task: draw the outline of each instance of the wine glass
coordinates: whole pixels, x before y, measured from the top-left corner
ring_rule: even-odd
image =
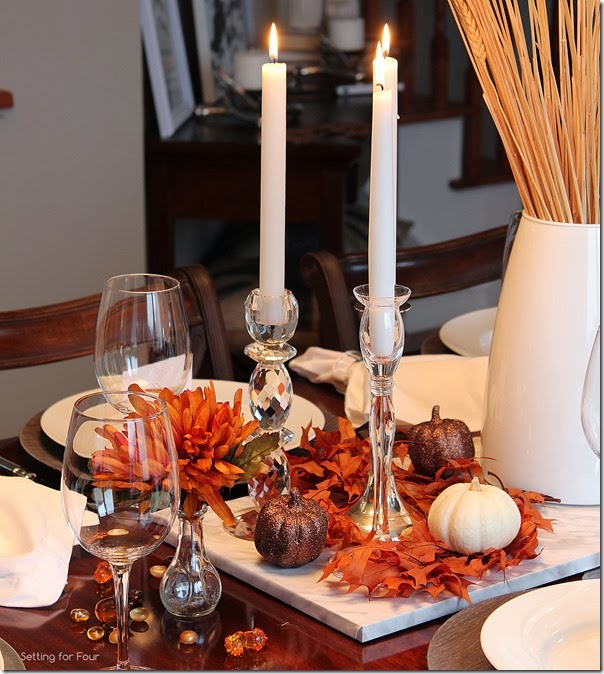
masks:
[[[63,511],[67,522],[79,544],[93,555],[107,561],[111,566],[114,583],[118,638],[117,665],[109,669],[148,669],[130,666],[127,647],[128,633],[128,597],[130,572],[133,562],[157,548],[169,532],[177,513],[179,498],[178,461],[166,403],[159,397],[145,393],[123,392],[119,409],[110,403],[110,394],[96,391],[80,398],[73,404],[62,467],[61,488]]]
[[[584,432],[588,442],[591,448],[598,457],[600,456],[600,410],[601,406],[600,389],[600,327],[598,327],[589,359],[582,391],[581,406],[581,420]]]
[[[171,277],[154,274],[141,273],[115,276],[107,280],[102,294],[97,324],[94,362],[97,379],[101,388],[106,392],[125,391],[135,382],[145,391],[157,393],[165,386],[175,394],[181,393],[191,382],[192,357],[188,321],[185,313],[183,295],[179,281]]]

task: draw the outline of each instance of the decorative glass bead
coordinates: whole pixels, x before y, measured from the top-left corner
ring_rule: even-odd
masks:
[[[87,637],[92,641],[97,641],[103,638],[105,634],[105,630],[99,625],[91,627],[87,630]]]
[[[132,609],[129,614],[131,619],[136,622],[141,622],[145,621],[149,616],[149,611],[145,608],[141,607],[137,607]]]
[[[113,596],[100,600],[95,606],[94,612],[98,620],[105,625],[115,626],[117,621],[116,612],[115,599]],[[135,605],[139,603],[142,596],[142,590],[133,590],[129,592],[128,599],[128,610],[134,610]]]
[[[161,578],[164,574],[167,568],[167,566],[163,565],[155,565],[150,568],[150,575],[156,578]]]
[[[110,633],[108,637],[108,641],[113,644],[117,644],[118,640],[118,631],[117,629],[113,629]]]
[[[117,621],[116,616],[116,606],[114,597],[109,597],[98,601],[94,608],[95,615],[100,622],[106,625],[115,626]]]
[[[93,574],[93,578],[98,584],[102,584],[106,583],[112,579],[112,573],[110,565],[107,561],[100,561],[97,565]]]
[[[179,639],[182,644],[190,645],[196,643],[198,636],[196,632],[192,630],[184,630],[180,635]]]
[[[90,613],[87,609],[81,608],[74,608],[70,613],[70,617],[74,622],[79,623],[88,621],[90,618]]]
[[[250,650],[259,651],[263,648],[268,640],[267,636],[262,629],[258,628],[254,628],[253,630],[245,632],[246,641],[245,644],[246,648]]]
[[[258,628],[247,631],[238,631],[226,637],[224,642],[225,648],[228,654],[236,656],[241,656],[245,650],[249,650],[260,651],[265,645],[268,640],[268,638],[262,629]]]

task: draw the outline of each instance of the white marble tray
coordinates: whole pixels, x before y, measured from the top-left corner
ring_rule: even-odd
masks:
[[[236,539],[224,530],[221,521],[210,510],[204,520],[204,536],[208,554],[217,568],[226,572],[361,642],[366,642],[455,612],[467,606],[465,601],[451,596],[433,601],[425,592],[406,599],[393,598],[369,600],[361,590],[346,594],[347,584],[328,579],[319,583],[319,579],[330,555],[326,550],[315,562],[297,569],[282,569],[268,565],[257,552],[253,542]],[[596,567],[600,562],[600,506],[547,505],[541,509],[545,517],[554,519],[554,533],[539,532],[542,553],[535,559],[523,562],[518,566],[506,570],[505,579],[502,572],[489,572],[469,590],[473,603],[511,592],[528,589]],[[247,497],[228,502],[235,514],[250,507],[251,503]]]

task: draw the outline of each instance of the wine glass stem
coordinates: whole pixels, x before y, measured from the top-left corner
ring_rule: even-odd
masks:
[[[111,565],[114,583],[116,614],[116,620],[118,633],[117,654],[117,660],[116,669],[121,670],[128,670],[130,667],[128,653],[128,606],[129,580],[131,568],[131,564],[123,565],[115,565]]]

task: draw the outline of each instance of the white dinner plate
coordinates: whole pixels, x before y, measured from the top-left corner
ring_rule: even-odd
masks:
[[[43,413],[40,420],[41,427],[45,434],[57,443],[64,445],[66,440],[69,423],[74,402],[82,396],[101,389],[94,389],[69,396],[48,407]],[[302,428],[307,426],[310,421],[313,427],[323,428],[325,421],[325,417],[319,408],[311,402],[300,396],[294,394],[291,410],[286,425],[294,434],[294,439],[284,448],[289,449],[298,446],[302,433]],[[232,402],[236,389],[243,388],[242,406],[245,420],[248,421],[252,419],[248,404],[248,383],[220,380],[213,380],[218,401],[225,401]],[[192,388],[209,385],[209,379],[192,379]]]
[[[497,308],[491,307],[458,316],[448,321],[440,328],[439,337],[446,346],[454,352],[464,356],[484,356],[489,354]]]
[[[496,609],[487,619],[482,627],[480,639],[482,650],[489,661],[497,670],[600,670],[600,579],[592,579],[562,583],[537,589],[518,596]]]

